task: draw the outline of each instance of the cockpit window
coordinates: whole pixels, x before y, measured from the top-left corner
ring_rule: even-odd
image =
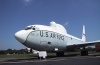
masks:
[[[25,30],[33,29],[32,28],[32,27],[26,27]]]
[[[34,26],[29,26],[24,29],[26,30],[31,30],[29,29],[34,30],[38,30],[40,29]]]

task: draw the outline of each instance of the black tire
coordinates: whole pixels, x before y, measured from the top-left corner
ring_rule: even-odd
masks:
[[[86,50],[81,50],[81,56],[87,56],[88,55],[88,51]]]
[[[57,57],[63,57],[64,56],[64,52],[58,52],[56,53]]]

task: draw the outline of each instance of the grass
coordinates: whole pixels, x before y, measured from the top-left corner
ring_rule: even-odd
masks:
[[[21,58],[34,57],[38,55],[28,54],[13,54],[5,55],[7,54],[2,55],[1,53],[0,58]]]
[[[0,58],[31,58],[39,56],[38,55],[32,54],[7,54],[9,55],[5,54],[0,54]],[[65,52],[65,57],[74,56],[80,55],[80,52]],[[93,51],[89,51],[89,55],[95,56],[96,55],[100,55],[100,52]],[[48,56],[51,57],[55,57],[56,55],[56,53],[48,53]]]

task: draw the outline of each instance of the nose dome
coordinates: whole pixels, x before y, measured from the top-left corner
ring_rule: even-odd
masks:
[[[15,33],[15,37],[20,43],[24,43],[25,42],[27,37],[30,32],[31,31],[22,30],[20,31],[19,31]]]

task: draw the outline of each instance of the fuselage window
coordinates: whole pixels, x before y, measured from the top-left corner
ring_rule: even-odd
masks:
[[[32,29],[35,30],[35,28]]]
[[[51,44],[51,42],[48,42],[48,44]]]

